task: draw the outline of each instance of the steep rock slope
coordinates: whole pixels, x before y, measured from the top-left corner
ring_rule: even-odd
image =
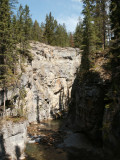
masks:
[[[27,123],[26,121],[17,123],[13,123],[12,121],[2,121],[3,125],[1,125],[1,123],[0,124],[1,126],[0,131],[0,159],[2,160],[7,159],[5,160],[9,159],[14,160],[20,159],[24,159],[25,155],[24,156],[24,151],[26,146],[27,138]]]
[[[102,142],[104,129],[104,118],[106,102],[105,100],[105,96],[109,87],[110,80],[111,76],[111,73],[106,71],[105,68],[105,66],[108,62],[106,56],[98,53],[95,58],[95,63],[93,68],[90,68],[89,72],[84,76],[82,80],[79,79],[79,74],[76,78],[72,87],[72,100],[70,106],[69,115],[72,120],[77,127],[77,130],[82,131],[88,135],[92,140],[97,140],[97,144],[98,142]]]
[[[29,63],[29,60],[26,60],[22,65],[22,72],[19,67],[17,67],[19,72],[21,72],[21,76],[21,77],[17,86],[7,92],[7,102],[12,99],[13,101],[14,106],[11,112],[11,109],[8,110],[8,114],[12,114],[14,115],[20,113],[18,114],[22,114],[24,113],[27,117],[29,122],[38,121],[49,118],[55,118],[56,116],[60,116],[61,112],[62,111],[67,109],[67,105],[68,105],[71,93],[71,88],[76,75],[76,71],[80,64],[81,58],[80,52],[79,49],[54,47],[50,46],[37,42],[31,42],[30,45],[31,46],[29,50],[33,57],[33,61]],[[0,102],[2,105],[3,101],[2,92],[1,90],[1,95]]]
[[[92,69],[91,67],[88,73],[84,76],[82,80],[80,80],[79,74],[77,75],[72,87],[70,108],[69,111],[69,118],[68,125],[72,126],[77,132],[84,132],[91,140],[97,144],[101,144],[99,145],[103,147],[105,153],[110,153],[112,159],[112,155],[116,160],[116,156],[120,158],[119,150],[120,146],[120,90],[120,80],[119,82],[120,76],[120,71],[119,62],[117,67],[113,67],[116,65],[116,61],[115,61],[113,66],[111,66],[111,60],[109,56],[108,52],[103,54],[99,53],[95,54],[94,65]],[[110,66],[115,69],[114,70],[110,70]]]

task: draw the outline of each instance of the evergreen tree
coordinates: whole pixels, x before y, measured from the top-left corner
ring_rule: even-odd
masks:
[[[112,46],[111,50],[112,56],[113,57],[112,60],[112,66],[114,69],[117,65],[118,67],[120,63],[120,12],[119,8],[120,6],[120,2],[116,0],[111,0],[110,11],[111,24],[111,28],[113,33],[111,34],[113,35],[112,38]]]
[[[12,24],[13,34],[13,38],[17,41],[18,37],[17,39],[17,19],[15,14],[12,19]],[[16,43],[17,43],[18,42],[16,42]]]
[[[103,49],[105,49],[106,45],[106,29],[107,31],[106,27],[108,18],[107,16],[106,7],[107,3],[106,5],[107,0],[102,0],[102,2],[101,6],[103,6],[101,8],[102,12],[101,10],[102,14],[102,35],[103,41],[102,39],[103,43]]]
[[[33,25],[32,32],[32,38],[33,40],[42,42],[42,36],[43,36],[41,27],[40,27],[38,22],[37,21],[36,19]]]
[[[14,46],[14,52],[12,53],[13,57],[12,55],[13,59],[14,64],[13,62],[12,64],[13,70],[14,75],[17,75],[16,68],[17,62],[18,64],[18,59],[19,55],[17,51],[16,50],[18,43],[18,27],[16,15],[12,15],[14,16],[11,18],[11,29],[12,35],[11,33],[12,37],[12,42]]]
[[[23,11],[23,16],[24,26],[23,30],[24,34],[24,48],[27,48],[28,42],[29,39],[30,41],[31,37],[32,24],[32,20],[30,16],[30,11],[28,6],[26,5]]]
[[[20,48],[22,51],[23,45],[25,36],[24,38],[24,21],[23,17],[24,15],[24,11],[22,6],[21,4],[17,13],[17,18],[18,32],[18,41],[20,44]]]
[[[74,47],[74,38],[72,33],[70,31],[69,36],[69,45],[70,47]]]
[[[84,3],[83,8],[83,12],[82,12],[84,16],[83,25],[84,30],[83,35],[83,43],[85,52],[89,53],[88,54],[95,49],[96,45],[96,39],[95,34],[94,21],[93,17],[94,11],[93,13],[94,9],[93,0],[83,0],[83,5]]]
[[[82,12],[84,16],[83,25],[84,30],[83,31],[83,51],[84,49],[82,58],[81,73],[79,74],[83,75],[87,73],[88,72],[91,65],[91,57],[93,53],[96,49],[96,37],[94,25],[93,15],[94,13],[94,5],[93,0],[83,0],[83,12]]]
[[[46,43],[50,45],[57,46],[59,46],[64,47],[69,46],[69,39],[66,29],[65,24],[62,25],[57,23],[57,22],[52,15],[50,11],[49,15],[46,15],[46,21],[45,19],[46,23],[45,24],[41,23],[41,27],[39,24],[36,19],[32,27],[32,39],[38,41]]]
[[[45,42],[44,39],[45,25],[43,22],[42,22],[40,26],[41,30],[41,32],[42,42]]]
[[[46,19],[45,30],[44,35],[46,42],[47,43],[51,45],[54,45],[55,44],[55,40],[54,37],[55,39],[54,35],[55,37],[54,33],[56,32],[57,26],[57,22],[52,15],[50,11],[49,15],[46,15]]]
[[[114,126],[113,120],[112,122],[111,119],[116,118],[117,121],[119,119],[117,115],[120,115],[119,114],[119,106],[120,88],[120,1],[116,0],[111,0],[110,9],[111,28],[112,30],[112,42],[109,53],[109,61],[108,66],[107,66],[112,75],[111,78],[110,84],[111,84],[108,91],[107,95],[108,103],[107,105],[110,106],[106,109],[107,111],[106,113],[107,117],[105,123],[108,124],[109,124],[109,131],[108,129],[106,130],[107,134],[111,134],[113,131],[115,125],[118,127],[119,127],[116,120],[115,122],[116,122]],[[111,118],[108,117],[108,115],[111,115]],[[109,137],[108,135],[107,137]],[[117,119],[116,117],[117,116]]]
[[[63,30],[63,40],[60,41],[63,41],[64,45],[62,46],[65,47],[69,46],[69,37],[66,29],[65,22],[62,26]]]
[[[108,21],[107,6],[107,0],[94,0],[95,5],[94,10],[94,23],[96,34],[96,45],[97,49],[101,49],[102,48],[104,50],[106,46],[107,36],[107,29]]]
[[[115,40],[120,40],[120,8],[119,10],[120,6],[120,1],[115,0],[111,0],[110,10],[111,14],[110,16],[111,20],[111,27],[114,34],[113,35],[115,36],[113,36]]]
[[[14,50],[15,48],[12,31],[11,18],[11,14],[10,1],[8,0],[1,0],[0,3],[0,86],[3,90],[4,92],[4,113],[6,109],[5,108],[6,94],[8,86],[9,88],[15,82],[14,79],[15,78],[14,73],[14,63],[15,65],[14,56]]]
[[[17,13],[17,33],[18,41],[20,45],[20,54],[23,54],[24,56],[28,56],[27,52],[28,52],[27,50],[29,42],[28,44],[28,42],[32,37],[32,20],[30,16],[30,11],[28,6],[26,5],[24,9],[22,6],[21,4]]]
[[[58,46],[64,47],[69,46],[69,40],[65,25],[66,24],[61,25],[60,23],[57,27],[55,34],[55,45]]]
[[[96,0],[96,4],[94,10],[94,24],[95,22],[94,26],[96,31],[96,49],[101,49],[103,46],[103,42],[102,27],[102,23],[101,8],[101,0]]]
[[[79,22],[76,27],[74,35],[74,44],[76,48],[81,48],[82,50],[83,36],[83,23],[80,19]]]

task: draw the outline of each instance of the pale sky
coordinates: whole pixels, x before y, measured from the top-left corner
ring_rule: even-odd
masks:
[[[61,24],[65,23],[68,32],[74,32],[76,26],[78,21],[79,16],[83,16],[81,14],[82,8],[82,4],[81,0],[18,0],[20,6],[21,3],[24,7],[26,3],[28,5],[30,9],[30,13],[32,16],[33,21],[36,20],[40,23],[45,21],[46,14],[49,14],[49,12],[52,12],[52,16]]]

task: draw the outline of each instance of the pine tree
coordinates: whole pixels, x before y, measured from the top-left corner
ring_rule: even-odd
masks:
[[[84,16],[83,23],[83,29],[84,27],[83,34],[83,51],[84,49],[82,58],[81,73],[79,74],[83,75],[86,74],[89,70],[89,69],[91,66],[91,57],[94,52],[96,49],[96,37],[94,25],[94,21],[93,17],[94,11],[94,5],[93,0],[83,0],[83,10],[82,12]]]
[[[106,27],[108,18],[107,15],[106,8],[106,4],[107,0],[102,0],[101,4],[102,2],[101,7],[102,5],[101,9],[102,7],[101,11],[102,9],[102,28],[103,42],[103,49],[105,49],[106,45]]]
[[[9,0],[1,0],[0,3],[0,86],[3,90],[4,92],[4,113],[6,109],[5,106],[7,88],[14,84],[14,65],[15,61],[14,60],[14,55],[15,43],[13,39],[12,29],[11,20],[11,10]]]
[[[96,49],[98,50],[102,48],[103,46],[103,42],[102,27],[102,23],[101,8],[101,0],[96,0],[94,11],[94,24],[95,22],[94,26],[96,31]]]
[[[74,38],[72,33],[70,31],[69,36],[69,45],[70,47],[74,47]]]
[[[64,22],[62,26],[63,30],[62,28],[63,32],[62,30],[63,38],[63,40],[62,40],[64,44],[63,47],[65,47],[69,46],[69,38],[66,28],[65,24]]]
[[[21,4],[17,13],[17,30],[18,34],[17,32],[18,41],[20,45],[20,54],[23,54],[24,56],[28,55],[27,53],[27,49],[29,44],[28,42],[32,37],[32,20],[30,16],[30,11],[28,6],[26,5],[24,9],[22,6]]]
[[[110,47],[109,56],[109,63],[108,68],[111,73],[111,79],[110,84],[111,84],[108,91],[107,96],[108,105],[109,107],[105,110],[107,110],[106,114],[107,116],[105,117],[107,117],[105,121],[106,124],[109,124],[109,133],[107,129],[107,134],[111,134],[115,128],[113,127],[115,126],[113,122],[111,119],[116,119],[115,122],[116,122],[116,126],[119,127],[118,122],[119,116],[119,106],[120,88],[120,1],[116,0],[111,0],[110,7],[110,17],[111,21],[112,37],[112,42]],[[109,116],[107,115],[111,115],[111,118],[109,118]],[[107,137],[109,137],[108,135]]]
[[[25,37],[24,36],[24,21],[23,17],[24,15],[24,11],[22,5],[21,6],[20,4],[19,9],[17,13],[17,18],[18,32],[18,41],[20,44],[20,49],[22,50],[23,49],[23,45]]]
[[[120,38],[120,8],[119,10],[120,5],[120,1],[115,0],[111,0],[110,10],[111,14],[110,16],[112,24],[111,25],[112,31],[113,29],[114,37],[113,35],[114,39],[119,40]]]
[[[32,28],[32,38],[33,40],[42,42],[42,37],[43,35],[41,27],[40,27],[38,22],[37,21],[36,19],[35,21]]]
[[[13,15],[12,21],[12,25],[13,31],[13,33],[14,31],[13,36],[15,36],[14,39],[17,39],[17,20],[16,15]]]
[[[55,34],[54,33],[56,32],[57,26],[57,22],[52,15],[50,11],[49,15],[46,15],[46,19],[45,22],[46,20],[45,29],[44,35],[46,42],[47,43],[51,45],[55,45],[55,38],[54,40],[55,36],[54,38]]]
[[[61,25],[60,23],[57,27],[55,34],[55,45],[58,46],[64,47],[69,46],[69,40],[65,25],[66,24]]]
[[[83,8],[83,12],[82,12],[84,16],[83,25],[84,30],[83,35],[83,41],[84,49],[88,54],[94,50],[96,46],[95,37],[95,31],[94,24],[93,13],[94,15],[93,11],[94,9],[93,0],[83,0],[83,5],[84,3]]]
[[[74,35],[74,44],[76,48],[81,48],[82,50],[83,36],[83,23],[79,18],[79,21],[76,27]]]
[[[45,42],[44,37],[45,28],[45,24],[42,22],[40,25],[41,32],[42,42],[46,43]]]
[[[23,41],[24,45],[24,48],[27,49],[28,41],[29,40],[31,39],[31,35],[32,25],[32,20],[30,16],[30,11],[28,6],[26,5],[24,9],[23,10],[23,15],[24,27],[23,25],[24,29],[23,27],[24,39],[24,43]]]
[[[111,24],[111,28],[113,33],[111,34],[113,35],[112,38],[112,46],[111,51],[113,56],[112,65],[113,69],[115,66],[119,66],[120,62],[120,12],[119,8],[120,6],[120,2],[116,0],[111,0],[110,11]]]
[[[67,33],[65,24],[62,25],[57,22],[52,15],[50,11],[49,15],[46,15],[46,20],[45,18],[46,23],[44,25],[42,22],[40,27],[39,24],[36,20],[34,23],[32,27],[32,33],[33,31],[32,38],[32,39],[38,41],[46,43],[50,45],[57,46],[59,46],[64,47],[69,46],[69,38]]]
[[[102,48],[104,50],[106,46],[107,38],[107,29],[108,21],[107,6],[107,0],[94,0],[95,5],[94,10],[94,22],[96,33],[96,45],[98,50]]]

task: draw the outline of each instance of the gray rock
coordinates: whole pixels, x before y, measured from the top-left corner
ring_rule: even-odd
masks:
[[[79,50],[78,49],[70,48],[66,48],[54,47],[50,46],[37,42],[32,42],[30,43],[31,47],[30,51],[33,56],[34,59],[31,64],[27,63],[27,61],[25,62],[24,67],[25,71],[22,75],[20,80],[19,81],[19,85],[14,88],[14,90],[8,91],[7,95],[7,99],[9,100],[13,100],[17,95],[19,96],[15,99],[13,103],[15,107],[11,110],[13,111],[8,114],[16,115],[14,114],[18,111],[21,112],[20,106],[23,106],[22,110],[28,119],[29,122],[42,121],[40,120],[46,119],[53,118],[56,113],[56,112],[60,112],[67,109],[67,102],[69,101],[71,93],[71,87],[73,82],[75,78],[76,70],[80,64],[81,62],[81,55]],[[21,88],[22,89],[26,92],[26,96],[24,99],[20,99]],[[0,102],[0,106],[3,101],[2,95],[1,93]]]
[[[27,140],[27,122],[24,122],[14,123],[11,121],[6,121],[3,126],[1,130],[0,143],[0,155],[2,155],[1,158],[2,160],[2,157],[6,156],[10,158],[12,160],[22,159],[25,156],[24,153],[25,148]]]

